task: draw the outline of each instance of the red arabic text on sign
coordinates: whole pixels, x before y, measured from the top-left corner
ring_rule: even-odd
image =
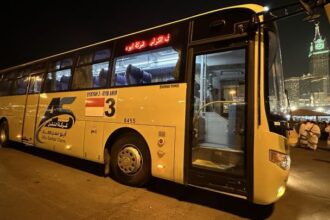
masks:
[[[131,52],[136,50],[140,50],[146,48],[147,46],[150,47],[154,47],[162,45],[170,42],[171,35],[169,33],[164,35],[159,35],[151,38],[148,42],[144,40],[141,40],[135,41],[125,46],[125,51],[127,52]]]

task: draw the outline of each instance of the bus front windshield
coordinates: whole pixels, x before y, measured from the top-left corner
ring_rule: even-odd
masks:
[[[276,32],[276,26],[274,26],[273,30],[269,30],[267,33],[268,43],[268,62],[267,66],[268,72],[268,82],[266,83],[268,86],[268,97],[269,115],[273,120],[284,119],[284,115],[288,113],[288,104],[285,92],[284,83],[284,79],[282,65],[282,60],[280,46],[279,38]]]

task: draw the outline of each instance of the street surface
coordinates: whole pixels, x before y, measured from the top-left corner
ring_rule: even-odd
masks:
[[[190,219],[288,219],[292,220],[297,219],[330,219],[330,151],[319,149],[315,152],[306,149],[298,148],[292,149],[292,171],[289,179],[287,193],[275,205],[263,206],[253,205],[245,201],[222,195],[157,179],[153,180],[146,188],[135,188],[122,185],[109,178],[102,177],[102,166],[97,164],[34,148],[21,146],[14,143],[12,148],[0,148],[0,220],[11,220],[22,219],[26,220],[81,219],[144,219]]]

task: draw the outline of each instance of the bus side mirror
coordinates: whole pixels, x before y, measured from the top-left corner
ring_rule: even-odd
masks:
[[[329,24],[330,24],[330,3],[328,3],[324,5],[325,12],[327,16]]]

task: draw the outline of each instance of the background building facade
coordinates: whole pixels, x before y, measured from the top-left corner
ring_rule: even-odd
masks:
[[[285,85],[289,96],[291,107],[298,108],[310,108],[315,110],[319,107],[329,107],[329,108],[321,108],[330,112],[330,55],[330,51],[327,43],[327,39],[321,35],[319,23],[315,23],[315,32],[313,40],[310,44],[310,48],[308,56],[309,58],[309,72],[298,77],[290,77],[285,80]]]

